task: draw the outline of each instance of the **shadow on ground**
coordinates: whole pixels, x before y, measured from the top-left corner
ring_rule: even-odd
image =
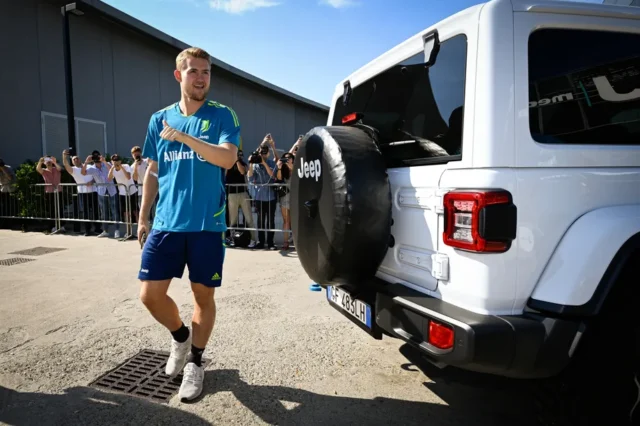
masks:
[[[523,425],[527,424],[522,418],[522,413],[513,413],[515,416],[504,416],[504,409],[499,416],[495,415],[490,408],[475,406],[476,410],[470,410],[466,402],[458,400],[451,406],[434,403],[411,401],[382,397],[367,399],[318,394],[304,390],[278,386],[260,386],[250,385],[241,380],[237,370],[219,370],[206,373],[205,395],[220,392],[231,392],[239,402],[249,409],[263,421],[270,424],[321,425],[343,425],[348,424],[389,425],[456,426],[471,425],[478,426]]]
[[[269,424],[288,425],[340,425],[351,424],[384,425],[393,424],[406,425],[439,426],[526,425],[524,413],[516,409],[506,411],[503,405],[498,412],[493,404],[487,405],[480,388],[473,392],[448,395],[446,401],[450,406],[435,403],[408,401],[383,397],[369,399],[355,398],[337,395],[324,395],[290,387],[251,385],[242,380],[238,370],[214,370],[206,372],[205,387],[202,398],[189,405],[199,406],[198,411],[208,412],[209,396],[221,392],[231,392],[238,401],[263,421]],[[86,387],[69,388],[61,395],[34,393],[22,393],[0,387],[0,421],[10,425],[51,424],[187,424],[192,425],[211,424],[198,416],[170,406],[150,402],[136,397],[106,392]]]
[[[0,423],[19,426],[26,425],[65,425],[76,424],[80,425],[97,424],[111,425],[122,424],[173,424],[206,425],[211,424],[193,414],[164,405],[147,401],[143,399],[122,394],[110,393],[87,387],[74,387],[65,390],[63,394],[51,394],[19,392],[0,386]]]

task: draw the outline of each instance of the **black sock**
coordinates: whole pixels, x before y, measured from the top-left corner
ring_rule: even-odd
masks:
[[[202,357],[204,350],[196,347],[192,345],[191,350],[191,352],[188,358],[187,362],[192,362],[196,364],[197,366],[201,367],[202,359]]]
[[[174,340],[180,343],[181,343],[185,342],[188,338],[190,333],[189,334],[189,329],[182,323],[181,327],[177,330],[171,332],[172,335]]]

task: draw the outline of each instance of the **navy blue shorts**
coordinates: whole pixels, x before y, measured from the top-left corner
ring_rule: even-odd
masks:
[[[141,266],[138,277],[142,281],[157,281],[183,277],[185,265],[189,267],[189,278],[191,282],[203,284],[208,287],[217,287],[221,286],[225,250],[223,237],[224,233],[203,231],[199,232],[172,232],[159,231],[151,229],[143,248]]]

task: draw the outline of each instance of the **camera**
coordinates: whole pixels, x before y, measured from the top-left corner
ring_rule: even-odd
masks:
[[[67,151],[68,151],[68,155],[71,157],[75,156],[76,155],[75,150],[75,148],[71,147],[69,147]]]
[[[258,164],[262,163],[262,157],[259,151],[257,150],[253,152],[252,152],[249,158],[249,163],[254,164]]]
[[[92,156],[92,161],[98,163],[96,162],[100,162],[100,154],[98,153],[93,153]]]

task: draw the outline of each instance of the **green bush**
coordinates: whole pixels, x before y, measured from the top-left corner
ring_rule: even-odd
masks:
[[[42,200],[37,196],[38,192],[33,189],[32,185],[40,183],[43,183],[43,179],[36,170],[36,163],[30,160],[28,160],[16,168],[16,178],[17,192],[19,204],[19,215],[22,217],[42,217],[44,214],[44,208]]]

